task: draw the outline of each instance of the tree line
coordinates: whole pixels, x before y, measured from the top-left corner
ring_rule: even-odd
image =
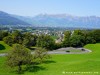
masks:
[[[54,39],[52,39],[50,35],[39,35],[33,34],[29,32],[21,33],[20,31],[16,30],[12,32],[2,31],[0,31],[0,40],[4,41],[4,42],[10,46],[12,46],[14,44],[20,44],[28,48],[33,47],[31,46],[35,46],[45,48],[49,50],[50,50],[54,49],[54,45],[55,43]]]
[[[98,43],[100,42],[100,30],[90,30],[92,31],[88,30],[74,30],[73,32],[69,31],[65,31],[64,36],[64,41],[62,42],[62,46],[65,47],[70,47],[68,46],[75,47],[82,47],[87,44]]]
[[[11,33],[6,31],[0,31],[0,40],[2,40],[7,44],[11,46],[12,46],[12,45],[17,43],[18,44],[24,45],[25,47],[29,48],[33,46],[45,48],[49,50],[51,50],[63,47],[82,47],[87,44],[96,43],[100,42],[100,31],[99,29],[97,30],[82,30],[66,31],[64,32],[64,36],[63,41],[59,43],[55,43],[55,39],[54,39],[49,35],[42,35],[44,34],[39,35],[33,34],[29,32],[21,33],[21,32],[16,30]]]

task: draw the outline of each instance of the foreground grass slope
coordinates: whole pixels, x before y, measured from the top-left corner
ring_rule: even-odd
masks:
[[[12,49],[12,47],[11,47],[2,41],[0,41],[0,53],[5,53]]]
[[[99,43],[97,44],[89,44],[84,47],[93,51],[93,52],[85,54],[66,54],[56,55],[52,55],[52,58],[48,61],[43,64],[36,66],[30,68],[26,70],[24,74],[21,75],[100,75],[98,74],[91,73],[89,74],[90,73],[86,74],[81,74],[83,73],[77,74],[64,74],[62,73],[63,71],[68,72],[99,72],[100,74],[100,45]],[[17,75],[14,71],[14,69],[12,69],[6,66],[5,63],[5,57],[0,57],[0,75]]]

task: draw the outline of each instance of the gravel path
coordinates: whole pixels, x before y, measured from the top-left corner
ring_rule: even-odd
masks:
[[[92,52],[91,50],[83,48],[79,48],[68,47],[66,48],[60,48],[56,50],[50,51],[48,51],[48,54],[82,54]],[[82,51],[80,52],[66,52],[66,50],[80,50]],[[6,53],[2,53],[1,55],[0,53],[0,57],[5,56],[6,56]],[[34,52],[32,52],[30,53],[34,54]],[[85,50],[83,52],[82,49],[83,49]]]

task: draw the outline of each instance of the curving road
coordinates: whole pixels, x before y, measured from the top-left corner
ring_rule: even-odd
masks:
[[[81,54],[93,52],[91,50],[83,48],[76,48],[68,47],[66,48],[60,48],[56,50],[50,51],[48,51],[48,54]],[[78,52],[66,52],[66,50],[71,50],[74,49],[80,50],[84,49],[84,51]],[[5,56],[8,54],[6,53],[2,53],[1,55],[0,53],[0,57]],[[30,53],[34,54],[34,52],[32,52]]]

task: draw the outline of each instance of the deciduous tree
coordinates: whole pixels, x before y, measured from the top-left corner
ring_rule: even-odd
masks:
[[[18,73],[21,73],[22,69],[22,65],[29,64],[30,64],[32,60],[32,56],[30,51],[28,49],[21,45],[17,44],[16,43],[13,47],[13,51],[12,49],[10,53],[8,53],[7,58],[7,65],[11,67],[15,67],[18,66]]]

